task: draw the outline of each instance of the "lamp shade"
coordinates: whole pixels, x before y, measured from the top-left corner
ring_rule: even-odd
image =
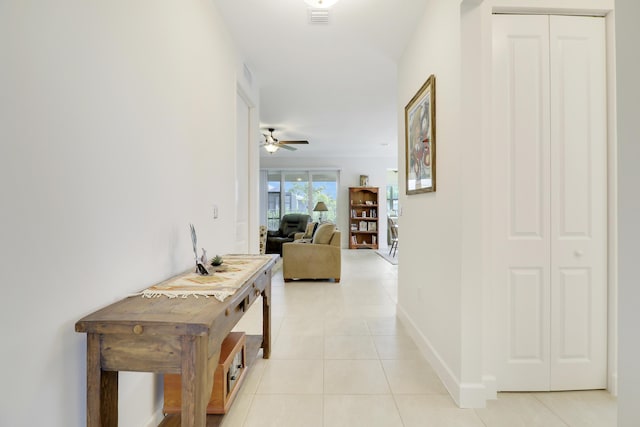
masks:
[[[321,201],[319,202],[317,202],[313,210],[315,212],[321,212],[328,211],[328,209],[325,203]]]

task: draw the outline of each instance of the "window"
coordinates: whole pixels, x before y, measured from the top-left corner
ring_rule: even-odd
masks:
[[[269,230],[273,230],[278,229],[281,216],[281,206],[280,191],[281,185],[280,178],[280,173],[267,173],[267,202],[266,223]]]
[[[309,197],[309,184],[310,178],[308,172],[283,172],[284,188],[284,214],[293,213],[308,213]]]
[[[388,170],[387,173],[387,210],[388,216],[393,217],[398,217],[398,207],[399,209],[398,200],[399,193],[398,190],[398,170]]]
[[[280,218],[286,213],[302,213],[310,215],[314,221],[318,221],[322,214],[322,221],[336,222],[337,217],[338,171],[311,171],[307,170],[296,171],[268,170],[262,177],[266,176],[267,200],[266,210],[261,216],[266,220],[266,224],[269,230],[275,230],[279,228]],[[329,209],[325,212],[313,212],[313,209],[318,201],[324,202]]]

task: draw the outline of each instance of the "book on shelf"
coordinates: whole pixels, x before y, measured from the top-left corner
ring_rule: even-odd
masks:
[[[376,222],[369,222],[368,225],[368,231],[377,231],[377,226]]]
[[[352,235],[351,238],[352,244],[357,244],[357,239],[355,235]]]
[[[374,234],[372,237],[372,244],[375,245],[377,244],[377,238]]]

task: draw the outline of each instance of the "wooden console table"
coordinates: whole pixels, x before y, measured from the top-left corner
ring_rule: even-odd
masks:
[[[262,340],[263,358],[270,358],[270,329],[271,271],[277,257],[275,254],[263,267],[256,269],[235,293],[221,302],[212,297],[158,298],[129,297],[110,305],[83,318],[76,323],[75,330],[87,334],[87,427],[118,427],[118,371],[128,371],[182,374],[182,400],[181,427],[206,427],[206,408],[212,389],[214,372],[219,360],[221,343],[260,294],[263,299],[263,329]]]

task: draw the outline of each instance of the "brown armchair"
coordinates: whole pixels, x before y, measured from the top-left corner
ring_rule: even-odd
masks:
[[[310,216],[305,214],[285,214],[280,221],[280,226],[278,230],[271,230],[267,232],[266,247],[266,254],[280,254],[282,257],[282,244],[288,242],[293,242],[295,234],[300,232],[304,233],[310,218]]]
[[[325,223],[319,226],[314,235],[312,241],[308,243],[301,242],[283,243],[283,276],[286,283],[294,279],[334,279],[336,283],[340,282],[341,272],[341,236],[340,231],[336,230],[334,224]]]

